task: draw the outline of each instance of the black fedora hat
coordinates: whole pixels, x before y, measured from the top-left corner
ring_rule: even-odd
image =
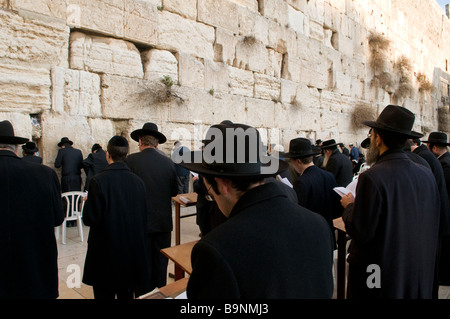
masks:
[[[27,138],[19,137],[15,136],[13,127],[10,121],[5,120],[0,122],[0,143],[7,144],[22,144],[26,143],[29,139]]]
[[[368,126],[372,128],[380,130],[398,135],[401,135],[407,138],[418,138],[423,137],[423,134],[417,132],[411,131],[414,124],[415,118],[414,114],[406,108],[396,105],[387,105],[383,110],[375,121],[365,121],[361,123]]]
[[[203,151],[186,152],[181,156],[175,157],[174,161],[186,169],[202,174],[225,177],[268,176],[273,175],[288,168],[288,164],[282,160],[266,155],[259,133],[256,128],[242,124],[219,124],[211,126],[208,131],[205,141],[207,142]]]
[[[28,142],[27,142],[23,145],[22,146],[23,151],[30,154],[34,153],[38,151],[38,149],[35,143],[31,141],[30,141]]]
[[[74,145],[73,144],[73,142],[67,137],[63,137],[57,145],[59,147],[60,147],[64,144]]]
[[[337,142],[333,139],[329,139],[329,140],[324,141],[321,146],[322,149],[326,149],[330,148],[335,147],[341,143],[335,143]]]
[[[450,146],[450,142],[449,144],[447,137],[447,134],[446,134],[442,132],[431,132],[429,136],[427,141],[421,141],[424,143],[430,143],[445,146]]]
[[[313,150],[312,145],[309,139],[303,138],[296,138],[291,140],[289,146],[289,150],[288,152],[283,154],[285,156],[283,157],[292,158],[302,158],[306,157],[320,154],[321,152],[316,150],[316,151]]]
[[[161,144],[165,143],[167,139],[166,138],[162,133],[158,131],[158,126],[154,123],[148,122],[143,125],[142,129],[138,129],[134,131],[130,134],[131,138],[136,141],[139,141],[139,137],[145,135],[149,135],[153,136],[158,139],[159,143],[160,144]]]

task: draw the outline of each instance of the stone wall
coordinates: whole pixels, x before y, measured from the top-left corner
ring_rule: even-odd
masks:
[[[259,127],[266,144],[280,144],[287,148],[290,139],[299,136],[325,139],[332,138],[345,143],[362,141],[368,130],[354,121],[376,116],[388,103],[401,104],[416,113],[415,130],[427,133],[439,129],[449,132],[449,98],[450,22],[434,0],[219,0],[0,0],[0,118],[13,121],[17,135],[30,137],[37,141],[46,164],[52,167],[60,138],[67,135],[86,157],[93,143],[105,144],[112,135],[121,134],[129,138],[129,133],[149,121],[156,122],[169,141],[160,148],[169,153],[175,139],[182,139],[190,148],[197,148],[208,126],[226,119]],[[137,151],[137,144],[130,139],[131,151]]]

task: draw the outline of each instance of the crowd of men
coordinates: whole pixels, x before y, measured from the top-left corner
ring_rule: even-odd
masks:
[[[88,193],[83,214],[83,223],[90,227],[83,282],[92,286],[96,299],[129,299],[166,285],[168,260],[159,251],[171,245],[172,218],[171,197],[185,191],[190,172],[195,172],[194,189],[198,194],[197,220],[202,237],[192,250],[191,260],[193,270],[187,286],[187,295],[189,299],[223,298],[331,298],[333,294],[333,252],[336,247],[333,220],[341,216],[351,240],[348,258],[349,268],[347,298],[437,298],[438,285],[450,285],[450,158],[447,134],[433,131],[425,141],[423,135],[412,130],[416,116],[404,107],[388,104],[375,121],[365,121],[370,136],[360,144],[366,149],[366,156],[352,143],[349,150],[332,139],[313,145],[309,139],[299,137],[290,141],[288,152],[267,154],[256,128],[228,121],[211,126],[206,135],[202,151],[192,151],[176,143],[171,159],[157,148],[168,140],[155,123],[146,123],[129,136],[139,144],[139,153],[129,154],[129,141],[123,136],[112,136],[105,150],[96,143],[86,160],[68,137],[61,138],[54,167],[61,168],[61,182],[53,169],[41,164],[36,144],[14,134],[10,121],[0,121],[0,195],[3,205],[0,215],[0,252],[4,261],[0,267],[0,298],[58,298],[57,248],[53,229],[65,220],[60,193],[82,189],[81,170],[86,172],[85,189]],[[381,271],[380,286],[367,286],[368,268],[376,264]],[[356,192],[339,196],[334,188],[357,182]],[[273,177],[285,177],[291,181],[292,188]],[[23,144],[23,158],[17,156],[18,146]],[[362,164],[370,168],[362,172]]]

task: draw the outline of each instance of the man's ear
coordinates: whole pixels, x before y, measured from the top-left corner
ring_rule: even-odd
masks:
[[[217,184],[220,194],[227,194],[230,192],[231,182],[230,180],[225,178],[215,177],[215,180]]]

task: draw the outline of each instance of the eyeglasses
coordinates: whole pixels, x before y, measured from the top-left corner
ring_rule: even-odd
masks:
[[[206,193],[205,198],[206,200],[211,202],[214,201],[214,197],[213,196],[209,194],[209,192],[212,186],[212,183],[207,190]]]

